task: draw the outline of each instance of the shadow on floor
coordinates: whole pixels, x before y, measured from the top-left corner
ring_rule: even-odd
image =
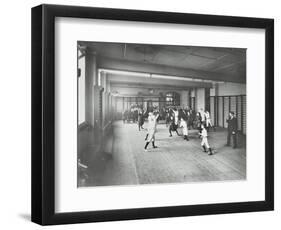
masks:
[[[22,213],[18,215],[20,218],[25,220],[26,221],[30,222],[31,220],[31,215],[27,213]]]

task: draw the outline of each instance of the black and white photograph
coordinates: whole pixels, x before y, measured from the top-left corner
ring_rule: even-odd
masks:
[[[218,15],[167,11],[107,8],[42,4],[32,8],[32,127],[32,188],[32,222],[44,225],[181,217],[191,216],[224,214],[269,211],[274,209],[274,19],[268,18]]]
[[[77,174],[77,187],[140,185],[157,184],[223,182],[247,180],[246,166],[247,160],[247,96],[246,89],[247,49],[242,47],[179,46],[175,45],[151,44],[115,43],[90,41],[77,41]]]

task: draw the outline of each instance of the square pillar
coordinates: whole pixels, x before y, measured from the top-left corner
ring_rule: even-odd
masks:
[[[94,82],[97,75],[96,57],[93,54],[86,52],[85,59],[85,85],[85,121],[92,126],[94,125],[94,101],[93,97],[95,92],[94,91]]]
[[[196,100],[197,106],[196,104],[197,111],[200,111],[200,109],[203,109],[204,111],[205,107],[205,88],[198,88],[196,91]]]
[[[181,92],[180,105],[185,108],[186,108],[187,105],[188,107],[188,91],[184,90],[182,91]]]

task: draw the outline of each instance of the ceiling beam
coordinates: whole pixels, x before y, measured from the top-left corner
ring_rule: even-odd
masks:
[[[212,83],[204,82],[198,82],[182,80],[166,79],[155,78],[130,76],[124,76],[120,75],[108,74],[107,77],[108,81],[112,84],[118,84],[116,83],[123,84],[141,84],[146,85],[152,87],[160,85],[164,86],[163,85],[171,87],[195,88],[212,88]]]
[[[233,82],[240,83],[246,83],[246,76],[238,76],[229,74],[229,75],[224,74],[205,71],[188,69],[163,65],[147,63],[143,62],[139,62],[124,60],[108,58],[99,56],[97,60],[98,68],[110,69],[115,70],[128,71],[146,73],[154,74],[171,75],[181,77],[201,79],[217,81]]]
[[[128,83],[130,84],[124,83],[111,83],[111,87],[125,88],[129,88],[146,89],[157,89],[162,90],[160,89],[175,90],[190,90],[194,88],[195,87],[187,87],[183,86],[183,87],[176,86],[158,85],[152,85],[142,84],[138,84]]]

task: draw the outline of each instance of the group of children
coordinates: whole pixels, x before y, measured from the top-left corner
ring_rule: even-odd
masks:
[[[172,131],[176,132],[178,136],[180,136],[177,130],[179,127],[183,129],[182,130],[184,140],[189,141],[188,134],[188,113],[186,113],[175,108],[176,109],[170,109],[169,114],[170,114],[169,121],[169,129],[170,137],[172,137]],[[197,126],[199,132],[199,136],[202,140],[201,141],[201,145],[203,149],[204,152],[208,152],[208,155],[213,155],[213,152],[208,142],[208,133],[207,129],[209,129],[209,127],[213,127],[212,124],[209,112],[205,111],[200,113],[200,118],[198,114],[199,122]],[[153,148],[157,148],[157,146],[155,146],[155,136],[157,124],[157,120],[159,116],[159,112],[157,111],[153,111],[155,112],[149,112],[148,115],[148,126],[147,131],[148,131],[145,139],[146,141],[144,149],[147,151],[147,147],[151,141],[152,143]],[[201,118],[204,116],[204,119]]]

